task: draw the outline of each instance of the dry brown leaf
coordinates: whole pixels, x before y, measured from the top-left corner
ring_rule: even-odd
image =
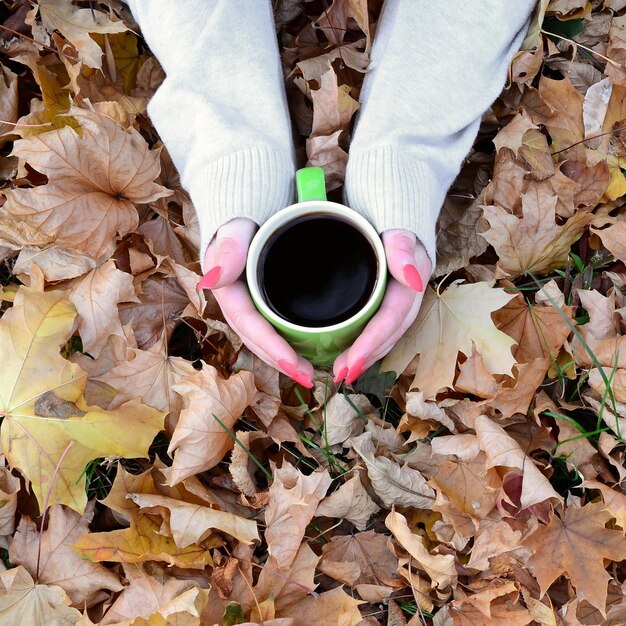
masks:
[[[385,507],[398,506],[411,506],[421,508],[429,508],[434,503],[434,491],[428,486],[425,477],[417,470],[413,469],[407,465],[401,465],[383,456],[375,456],[376,451],[372,438],[372,433],[368,432],[350,440],[352,446],[355,451],[364,462],[373,488]]]
[[[138,301],[133,285],[132,276],[117,269],[113,261],[109,260],[99,267],[92,270],[72,286],[68,296],[78,312],[78,327],[85,351],[95,358],[99,355],[110,335],[114,334],[120,337],[125,337],[118,314],[118,304],[121,302]]]
[[[597,489],[601,492],[604,503],[604,508],[615,518],[616,522],[623,530],[626,535],[626,495],[621,492],[595,480],[586,480],[584,484],[585,488]]]
[[[521,507],[525,508],[552,499],[558,502],[562,502],[562,498],[554,489],[548,480],[539,470],[516,441],[508,435],[506,431],[494,421],[483,414],[476,419],[475,428],[480,447],[486,453],[488,461],[488,467],[506,467],[516,469],[523,473],[521,500]]]
[[[68,126],[63,128],[18,141],[14,145],[13,154],[24,160],[35,169],[48,177],[48,183],[31,189],[14,189],[7,193],[7,201],[3,208],[10,214],[38,225],[45,233],[55,236],[55,244],[84,251],[95,258],[110,254],[114,248],[116,235],[124,236],[138,226],[138,216],[134,203],[147,203],[172,193],[154,181],[160,170],[158,151],[151,150],[139,132],[133,129],[127,132],[110,119],[86,110],[72,108],[72,115],[81,122],[81,135]]]
[[[385,519],[385,524],[399,544],[415,559],[417,565],[429,575],[432,581],[432,587],[442,589],[451,586],[456,588],[457,576],[455,565],[455,557],[449,554],[445,555],[441,554],[433,555],[424,546],[422,536],[412,533],[408,526],[406,518],[401,514],[392,510]]]
[[[325,495],[332,480],[327,471],[318,471],[306,476],[290,464],[284,463],[282,467],[274,470],[274,481],[269,490],[269,499],[265,514],[266,525],[265,538],[272,561],[279,570],[289,568],[297,553],[307,526],[313,517],[319,503]]]
[[[139,506],[143,513],[150,513],[162,516],[169,532],[174,540],[177,546],[183,548],[193,544],[200,544],[215,530],[226,533],[241,542],[248,544],[259,540],[256,521],[238,516],[231,513],[158,495],[135,493],[130,493],[127,497]]]
[[[361,394],[348,394],[336,393],[329,400],[324,409],[324,424],[325,440],[328,445],[343,444],[346,440],[363,432],[364,426],[364,421],[363,417],[376,412],[365,395]]]
[[[485,519],[481,523],[478,529],[467,567],[481,571],[487,571],[490,567],[490,559],[509,552],[521,550],[520,544],[522,537],[522,531],[513,530],[509,524],[503,521],[494,522],[493,520]]]
[[[600,230],[592,228],[592,232],[599,236],[606,249],[610,251],[613,256],[623,262],[626,262],[626,222],[622,221],[616,221],[607,228]]]
[[[321,572],[352,587],[363,584],[391,586],[395,588],[405,586],[397,576],[398,560],[392,551],[389,536],[371,531],[350,535],[334,536],[331,541],[323,546],[321,559],[318,568]]]
[[[123,587],[117,575],[102,565],[81,559],[73,550],[72,546],[79,537],[89,532],[90,519],[93,515],[93,507],[88,518],[60,505],[54,505],[48,509],[48,527],[41,534],[36,524],[27,516],[22,516],[9,551],[10,560],[17,565],[23,565],[29,573],[37,577],[38,584],[56,585],[62,588],[68,595],[73,605],[79,607],[89,606],[107,597],[103,590],[121,591]]]
[[[363,486],[360,474],[356,473],[353,477],[348,480],[336,491],[321,501],[315,513],[316,516],[321,516],[346,519],[362,532],[366,527],[371,516],[381,510],[371,498]]]
[[[485,367],[481,356],[474,348],[472,353],[465,362],[459,366],[459,374],[454,384],[454,390],[474,395],[480,398],[494,398],[498,390],[498,386],[494,377]]]
[[[158,612],[170,602],[184,592],[194,587],[194,581],[181,579],[168,575],[166,568],[157,563],[148,562],[142,565],[124,564],[124,574],[129,583],[107,611],[103,619],[98,623],[102,626],[106,626],[140,617],[148,618],[153,614]]]
[[[607,584],[610,578],[604,567],[603,559],[618,561],[626,558],[626,539],[621,531],[605,529],[605,525],[611,517],[611,513],[605,511],[602,503],[586,505],[578,509],[571,507],[566,508],[561,519],[554,514],[548,526],[540,526],[524,540],[523,544],[534,552],[527,563],[540,584],[543,594],[562,573],[567,573],[579,598],[584,598],[604,615],[607,593]]]
[[[592,215],[582,212],[576,213],[562,227],[555,224],[557,196],[552,196],[540,187],[531,185],[522,196],[522,218],[518,217],[497,206],[483,206],[484,215],[490,225],[490,229],[481,234],[494,247],[499,258],[498,266],[506,277],[515,277],[532,272],[542,274],[564,266],[572,244],[580,238],[584,229],[592,220]]]
[[[0,582],[2,586],[0,593],[0,614],[7,624],[27,624],[31,626],[74,626],[82,614],[79,611],[68,606],[70,600],[60,587],[52,585],[43,585],[35,583],[29,573],[21,566],[0,573]]]
[[[416,387],[424,393],[426,399],[434,397],[440,389],[453,386],[458,351],[469,356],[474,348],[481,354],[486,368],[491,373],[510,374],[514,361],[509,348],[515,343],[510,337],[497,330],[490,317],[491,313],[506,305],[513,297],[502,290],[490,287],[487,283],[462,284],[457,280],[441,294],[428,288],[417,319],[383,360],[381,370],[402,373],[416,354],[420,353],[420,358],[411,388]]]
[[[100,69],[103,51],[87,33],[119,33],[128,29],[122,21],[112,21],[106,14],[93,8],[79,8],[74,5],[71,0],[38,0],[37,5],[43,26],[50,33],[57,29],[76,48],[80,60],[89,67]]]
[[[171,388],[184,398],[186,407],[181,414],[169,444],[168,453],[173,456],[173,465],[165,472],[169,484],[174,485],[189,477],[211,468],[218,464],[226,453],[234,444],[232,437],[218,421],[218,418],[226,428],[231,429],[247,407],[255,402],[257,395],[252,373],[246,372],[238,372],[226,380],[220,377],[216,369],[207,365],[202,370],[183,378]]]
[[[357,626],[363,619],[358,608],[363,602],[353,598],[344,591],[340,586],[330,591],[327,591],[315,596],[308,596],[299,602],[286,608],[282,613],[287,617],[292,617],[297,624],[305,616],[307,626],[327,626],[331,623],[337,622],[344,626]],[[285,624],[278,624],[275,626],[288,626]],[[264,621],[264,625],[269,623]]]
[[[12,123],[17,122],[18,106],[18,82],[17,75],[8,68],[0,64],[0,147],[4,146],[10,139],[14,132],[15,128]]]

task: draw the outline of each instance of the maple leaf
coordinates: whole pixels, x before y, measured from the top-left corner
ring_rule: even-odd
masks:
[[[32,575],[36,575],[38,583],[57,585],[65,591],[75,606],[91,606],[97,600],[101,600],[102,590],[121,591],[123,587],[116,574],[102,565],[82,559],[76,555],[71,546],[80,537],[89,532],[90,519],[59,505],[53,505],[48,511],[48,525],[46,530],[40,532],[34,522],[27,516],[22,516],[16,533],[10,547],[10,558],[13,563],[24,566]],[[90,518],[94,515],[91,507]]]
[[[104,13],[93,8],[77,8],[71,0],[38,0],[37,6],[44,27],[49,33],[57,29],[74,46],[78,53],[79,59],[88,67],[100,69],[103,51],[91,37],[87,33],[119,33],[127,30],[127,26],[121,21],[113,21]],[[34,13],[31,18],[31,24],[34,17]]]
[[[173,193],[153,181],[160,173],[159,150],[150,150],[140,133],[133,129],[126,131],[109,118],[86,110],[71,108],[71,115],[80,121],[82,130],[80,135],[69,126],[17,141],[12,152],[48,178],[48,183],[31,189],[13,189],[7,192],[7,201],[3,208],[10,214],[38,225],[44,232],[55,236],[57,245],[79,249],[96,258],[111,253],[115,245],[115,237],[129,234],[138,224],[138,215],[134,203],[148,203]]]
[[[483,206],[484,216],[490,224],[490,229],[480,234],[495,248],[499,258],[498,266],[506,276],[514,277],[532,272],[539,273],[546,273],[565,265],[571,246],[582,234],[584,228],[593,220],[589,213],[581,212],[574,214],[562,227],[555,224],[557,196],[551,195],[541,187],[531,185],[526,193],[522,195],[522,218],[518,217],[497,206]]]
[[[0,582],[2,586],[0,590],[0,616],[5,624],[27,624],[31,626],[74,626],[82,615],[77,609],[69,608],[69,599],[65,593],[60,587],[52,585],[43,585],[35,583],[24,567],[17,567],[0,573]]]
[[[0,147],[10,140],[15,128],[11,123],[17,121],[18,101],[18,86],[17,75],[0,63]]]
[[[527,564],[536,577],[544,593],[559,576],[565,573],[569,576],[579,598],[584,598],[606,616],[607,583],[611,578],[605,570],[603,559],[620,561],[626,558],[626,539],[622,532],[605,528],[605,524],[612,518],[611,513],[605,511],[603,503],[587,504],[579,509],[572,507],[566,508],[561,518],[554,514],[548,526],[540,526],[522,543],[534,552]]]
[[[488,283],[461,284],[462,280],[456,280],[442,294],[431,289],[427,289],[420,311],[416,320],[381,363],[381,371],[394,371],[400,375],[416,354],[421,354],[414,379],[410,387],[423,391],[425,398],[433,398],[442,388],[452,388],[458,352],[471,356],[473,344],[482,357],[485,367],[490,373],[510,374],[515,361],[511,353],[511,347],[516,343],[513,339],[496,328],[490,315],[508,303],[516,295],[507,294],[504,290],[490,287]]]
[[[60,291],[40,292],[32,288],[21,287],[16,294],[13,307],[6,312],[0,321],[0,343],[3,347],[3,369],[0,378],[0,412],[4,417],[1,429],[2,447],[11,465],[30,479],[41,510],[48,504],[65,504],[82,514],[86,503],[84,468],[88,462],[98,457],[111,456],[141,457],[145,455],[156,434],[163,427],[163,414],[135,401],[129,402],[112,412],[86,405],[83,395],[87,375],[79,366],[64,359],[58,352],[72,334],[75,312],[65,293]],[[133,438],[128,437],[129,428],[133,433]]]
[[[299,621],[306,615],[306,626],[327,626],[331,623],[335,622],[345,626],[356,626],[362,622],[362,616],[358,608],[364,602],[353,598],[344,591],[340,586],[332,590],[324,592],[315,596],[307,596],[299,602],[290,606],[282,611],[283,617],[289,617]],[[288,626],[288,623],[277,621],[276,626]],[[265,625],[270,626],[270,622],[264,621]]]

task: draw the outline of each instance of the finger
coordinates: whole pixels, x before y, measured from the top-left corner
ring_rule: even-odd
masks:
[[[216,289],[232,283],[239,278],[245,268],[248,248],[253,237],[257,226],[252,220],[245,218],[235,218],[220,227],[207,249],[204,260],[203,267],[205,272],[198,286],[203,289]]]
[[[382,356],[388,352],[415,319],[422,300],[422,295],[392,279],[389,284],[380,308],[351,347],[345,353],[345,360],[340,360],[337,367],[348,368],[345,381],[348,385],[364,373],[366,369]]]
[[[422,292],[431,273],[431,264],[427,253],[420,241],[416,238],[415,234],[405,230],[389,230],[381,234],[386,254],[389,272],[398,282],[417,292]]]
[[[312,381],[314,372],[312,364],[297,353],[277,332],[271,325],[256,309],[251,299],[247,288],[243,281],[239,281],[214,291],[215,297],[227,322],[250,350],[271,366],[281,371],[300,384],[308,388],[314,387]]]

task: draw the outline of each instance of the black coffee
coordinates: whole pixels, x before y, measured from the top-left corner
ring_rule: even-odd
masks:
[[[258,282],[265,301],[274,312],[289,322],[308,327],[321,327],[342,322],[358,312],[367,302],[372,294],[377,276],[377,262],[374,249],[368,239],[347,221],[337,217],[314,213],[305,216],[277,230],[268,241],[260,255],[258,269]]]

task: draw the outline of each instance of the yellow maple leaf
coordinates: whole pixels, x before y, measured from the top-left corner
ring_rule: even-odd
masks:
[[[111,412],[87,405],[83,396],[87,375],[79,366],[64,359],[58,351],[72,335],[76,313],[65,291],[40,292],[33,288],[22,287],[17,292],[13,307],[6,312],[0,322],[0,342],[3,367],[0,377],[0,416],[4,417],[0,433],[3,450],[12,467],[20,470],[31,482],[41,510],[47,505],[65,504],[82,514],[86,504],[84,467],[93,459],[106,456],[145,457],[152,441],[163,425],[164,414],[136,401],[128,402]]]
[[[441,388],[452,388],[458,352],[471,356],[473,343],[482,358],[487,371],[493,374],[511,374],[515,360],[511,353],[511,348],[515,343],[514,339],[497,329],[490,314],[506,305],[515,295],[507,294],[503,289],[493,288],[486,282],[462,285],[460,280],[450,285],[442,294],[429,288],[426,293],[417,319],[382,362],[380,371],[394,371],[400,375],[417,353],[421,356],[411,388],[417,388],[424,392],[425,399],[434,397]]]

